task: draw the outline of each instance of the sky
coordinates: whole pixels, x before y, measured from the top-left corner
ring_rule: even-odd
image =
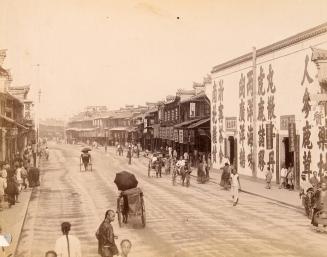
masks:
[[[7,49],[7,55],[3,67],[11,70],[13,77],[12,85],[16,86],[31,85],[30,98],[35,99],[39,86],[41,90],[41,118],[49,118],[66,119],[82,110],[86,105],[105,105],[112,109],[122,107],[126,104],[143,105],[147,102],[163,100],[167,95],[174,95],[179,88],[191,89],[193,82],[201,82],[214,66],[251,51],[253,46],[259,48],[323,23],[327,21],[327,0],[278,0],[270,1],[248,0],[155,0],[149,1],[115,0],[0,0],[0,49]]]

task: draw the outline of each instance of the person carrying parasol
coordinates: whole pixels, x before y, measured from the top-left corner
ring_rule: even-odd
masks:
[[[88,166],[91,161],[91,154],[88,152],[92,150],[89,148],[83,148],[81,152],[82,152],[80,158],[80,159],[84,166],[86,172]]]

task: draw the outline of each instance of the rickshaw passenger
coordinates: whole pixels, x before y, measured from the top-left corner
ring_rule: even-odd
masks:
[[[84,152],[80,155],[82,156],[80,157],[83,163],[85,170],[86,172],[87,167],[91,160],[91,156],[90,153],[86,152]]]

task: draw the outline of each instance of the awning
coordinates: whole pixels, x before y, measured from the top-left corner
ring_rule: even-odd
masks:
[[[26,127],[12,119],[0,114],[0,118],[2,118],[7,121],[20,127],[27,130],[30,128]]]
[[[178,124],[173,127],[176,128],[181,128],[185,126],[187,126],[194,123],[199,121],[201,119],[192,119],[194,120],[189,120]]]
[[[98,128],[67,128],[66,131],[75,131],[80,132],[89,131],[93,131],[97,129]]]
[[[110,128],[109,131],[128,131],[128,128],[126,127],[113,127],[115,128]]]
[[[194,123],[187,127],[190,129],[193,129],[198,127],[208,122],[210,122],[210,118],[206,118],[204,119],[197,121],[199,122]]]

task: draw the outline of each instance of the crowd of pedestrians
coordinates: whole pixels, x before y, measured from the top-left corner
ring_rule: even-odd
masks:
[[[32,147],[27,147],[22,154],[17,153],[11,165],[7,162],[0,162],[0,211],[3,211],[7,202],[8,208],[10,208],[19,202],[19,196],[22,191],[26,190],[30,187],[39,186],[39,170],[32,166],[34,162]]]

